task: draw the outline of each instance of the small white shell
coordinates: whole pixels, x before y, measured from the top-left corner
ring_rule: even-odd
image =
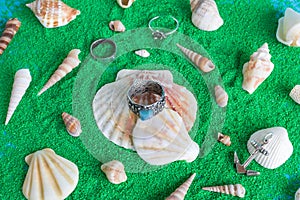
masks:
[[[240,184],[236,184],[234,185],[229,185],[219,186],[205,187],[201,189],[214,192],[217,192],[227,194],[234,195],[232,196],[237,196],[244,199],[246,191],[244,187]]]
[[[117,32],[123,32],[127,29],[125,27],[120,20],[115,20],[117,21],[111,21],[109,24],[109,28],[114,31]]]
[[[295,200],[300,200],[300,188],[296,191],[295,196]]]
[[[289,95],[290,95],[290,96],[296,103],[300,104],[300,85],[296,85],[291,91]]]
[[[101,170],[106,174],[107,178],[111,183],[115,184],[119,184],[126,181],[127,179],[126,172],[125,174],[124,166],[120,161],[114,160],[112,161],[111,161],[102,165],[101,166]]]
[[[132,5],[135,0],[117,0],[117,3],[123,8],[128,8]]]
[[[250,154],[254,152],[255,150],[253,146],[251,145],[251,141],[254,140],[257,142],[261,143],[266,135],[269,133],[273,133],[273,137],[270,139],[269,143],[264,146],[264,149],[268,151],[269,155],[267,156],[264,155],[260,153],[255,158],[256,162],[260,164],[262,166],[269,169],[274,169],[279,167],[287,161],[292,154],[293,152],[293,147],[288,137],[288,134],[286,129],[282,127],[275,127],[271,128],[260,130],[251,135],[250,139],[248,140],[247,147]]]
[[[221,86],[217,85],[216,87],[215,85],[215,99],[217,104],[221,107],[226,107],[228,102],[228,94],[226,92]]]
[[[195,173],[191,176],[180,186],[168,197],[167,196],[166,200],[184,200],[185,195],[187,194],[188,190],[192,183],[196,175],[196,173]]]
[[[150,56],[150,53],[146,50],[142,50],[144,49],[135,51],[135,54],[141,57],[142,57],[146,58]]]

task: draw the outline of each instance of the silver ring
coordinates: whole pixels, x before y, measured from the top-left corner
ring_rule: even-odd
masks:
[[[117,48],[115,42],[109,39],[100,39],[95,41],[91,44],[90,49],[90,53],[92,57],[96,60],[101,60],[114,59],[116,54]],[[97,46],[101,44],[105,44],[106,43],[110,44],[113,48],[113,49],[112,53],[108,56],[107,57],[103,57],[95,55],[93,51]]]
[[[165,97],[165,93],[163,88],[159,83],[149,80],[136,80],[131,86],[128,91],[127,96],[128,105],[130,110],[134,113],[142,120],[146,120],[151,118],[163,110],[165,106],[166,101]],[[145,95],[150,98],[152,97],[156,97],[153,102],[146,102],[142,100],[146,97],[142,96]]]
[[[154,39],[160,39],[160,40],[164,39],[169,35],[174,34],[172,33],[176,32],[179,27],[179,23],[177,19],[172,16],[170,16],[176,23],[176,28],[173,30],[169,32],[165,33],[161,31],[157,30],[155,30],[151,27],[151,23],[155,20],[161,17],[159,16],[155,16],[157,17],[152,18],[149,22],[148,26],[151,31],[152,31],[152,36],[153,34]]]

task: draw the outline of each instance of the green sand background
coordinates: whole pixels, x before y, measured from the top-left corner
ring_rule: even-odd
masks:
[[[124,10],[113,0],[100,1],[90,0],[85,1],[73,0],[64,0],[67,4],[80,10],[82,14],[67,26],[54,29],[45,29],[24,5],[31,1],[8,1],[0,0],[0,31],[4,29],[6,20],[11,17],[18,17],[22,22],[21,29],[0,59],[0,95],[1,103],[0,110],[2,122],[0,140],[0,199],[25,199],[21,189],[28,167],[24,160],[26,155],[46,147],[54,149],[56,153],[76,163],[80,172],[80,179],[76,190],[66,199],[164,199],[193,173],[198,173],[185,199],[235,199],[235,197],[202,191],[201,187],[206,186],[241,183],[247,190],[245,199],[293,199],[296,191],[300,186],[300,148],[299,126],[300,107],[287,95],[296,84],[300,84],[300,49],[287,47],[277,41],[275,36],[278,19],[283,16],[284,11],[288,6],[300,12],[300,2],[294,1],[256,0],[252,1],[216,0],[220,13],[224,20],[224,24],[219,30],[212,32],[204,32],[194,27],[190,19],[191,14],[188,0],[183,1],[169,0],[154,1],[148,0],[137,0],[131,8]],[[231,136],[232,143],[230,147],[217,143],[209,155],[192,163],[176,162],[154,172],[144,173],[127,173],[128,181],[117,186],[109,183],[100,169],[101,163],[90,154],[80,139],[69,136],[61,119],[61,112],[72,112],[72,91],[80,66],[40,97],[36,95],[71,49],[78,48],[82,51],[80,57],[82,61],[88,56],[90,43],[99,38],[108,38],[116,34],[108,29],[108,22],[120,18],[128,30],[147,26],[149,20],[154,16],[171,14],[180,21],[179,32],[189,36],[205,48],[220,71],[227,92],[230,98],[225,122],[222,132]],[[294,147],[294,153],[284,165],[274,170],[268,170],[254,162],[248,167],[262,174],[257,177],[248,177],[236,174],[233,164],[233,152],[237,149],[242,162],[249,156],[246,147],[246,143],[251,134],[257,130],[281,125],[288,130],[290,139]],[[194,139],[198,144],[202,143],[209,125],[210,115],[209,96],[204,82],[185,60],[166,54],[156,56],[156,50],[149,50],[152,56],[146,59],[140,58],[132,54],[128,54],[118,60],[116,68],[131,68],[146,63],[159,63],[171,66],[187,78],[193,88],[198,88],[195,94],[201,109],[198,134]],[[249,60],[250,55],[265,42],[268,42],[275,68],[271,75],[258,89],[254,94],[250,95],[241,88],[243,78],[241,73],[243,64]],[[15,72],[22,68],[29,68],[33,79],[30,87],[26,93],[8,125],[4,126],[5,119]],[[108,83],[113,80],[115,73],[107,79]]]

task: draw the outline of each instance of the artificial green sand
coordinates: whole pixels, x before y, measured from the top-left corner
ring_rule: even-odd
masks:
[[[23,0],[12,2],[0,0],[0,28],[1,33],[8,18],[17,17],[22,23],[19,31],[0,59],[0,88],[2,129],[0,137],[0,189],[0,199],[25,199],[22,193],[22,187],[28,168],[24,159],[26,155],[47,147],[51,148],[59,155],[73,162],[78,166],[80,175],[77,189],[66,199],[134,199],[157,200],[166,198],[193,173],[197,175],[185,199],[238,199],[230,196],[200,190],[205,186],[241,183],[247,190],[245,199],[259,200],[264,199],[293,199],[296,191],[300,186],[300,107],[287,95],[296,84],[300,84],[300,49],[285,46],[277,41],[275,36],[278,21],[288,6],[300,12],[300,4],[296,1],[269,0],[265,1],[255,0],[251,1],[217,0],[218,9],[225,23],[218,31],[208,32],[199,30],[192,25],[189,1],[164,0],[158,1],[138,0],[128,9],[123,9],[113,0],[92,1],[64,0],[65,3],[81,11],[80,15],[67,26],[53,29],[45,29],[36,18],[30,9],[26,8],[25,4],[31,2]],[[231,136],[232,144],[229,148],[218,142],[209,154],[203,158],[197,158],[192,164],[182,161],[173,163],[163,168],[143,173],[127,173],[128,181],[119,185],[112,185],[100,169],[101,163],[90,154],[80,138],[72,138],[66,131],[61,116],[62,111],[73,114],[74,101],[76,92],[76,74],[80,75],[81,68],[84,64],[85,59],[89,57],[89,48],[92,42],[100,38],[108,38],[121,33],[113,33],[108,27],[109,21],[120,19],[129,31],[141,27],[146,28],[150,19],[159,15],[171,15],[179,20],[180,24],[178,31],[199,43],[207,52],[217,67],[222,77],[225,88],[229,96],[225,122],[221,132]],[[156,49],[146,48],[152,54],[148,59],[141,58],[132,53],[125,54],[110,65],[109,69],[97,83],[99,88],[104,84],[114,81],[118,71],[122,69],[134,69],[144,64],[161,64],[183,75],[193,90],[198,102],[198,115],[196,135],[194,140],[201,146],[210,124],[212,111],[210,94],[203,79],[188,61],[177,55]],[[262,172],[259,177],[247,177],[236,173],[233,163],[233,152],[237,151],[242,162],[249,156],[246,145],[251,134],[258,130],[282,125],[287,131],[295,150],[289,160],[276,170],[265,169],[255,162],[250,163],[249,169]],[[242,89],[242,66],[265,41],[269,44],[270,53],[275,67],[269,78],[251,95]],[[12,86],[15,73],[20,68],[29,68],[33,79],[30,86],[8,125],[4,126]],[[74,47],[82,50],[80,57],[82,64],[38,98],[38,92],[67,55]],[[167,21],[160,21],[160,25],[173,26]]]

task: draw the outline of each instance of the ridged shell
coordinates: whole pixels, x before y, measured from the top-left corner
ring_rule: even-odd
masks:
[[[181,50],[191,61],[192,62],[202,71],[206,73],[207,73],[215,69],[215,65],[212,62],[212,61],[205,57],[197,53],[182,46],[178,44],[177,45]]]
[[[25,5],[30,8],[43,26],[47,28],[53,28],[67,25],[69,23],[76,18],[76,16],[80,14],[80,11],[70,7],[64,3],[60,0],[37,0],[31,3]]]
[[[117,0],[117,3],[123,8],[128,8],[132,5],[135,0]]]
[[[279,19],[278,24],[278,26],[276,36],[278,41],[286,45],[290,46],[299,47],[300,45],[300,13],[298,13],[292,9],[291,8],[287,8],[285,12],[285,16]]]
[[[135,51],[135,54],[141,57],[142,57],[146,58],[150,56],[150,53],[146,50],[142,50],[144,49]]]
[[[245,196],[246,191],[244,187],[240,184],[236,184],[234,185],[230,185],[218,186],[206,187],[202,188],[203,190],[215,192],[227,194],[240,197],[240,198],[244,198]]]
[[[3,54],[4,51],[7,47],[19,29],[21,25],[21,22],[16,18],[12,18],[14,19],[9,19],[6,24],[5,28],[0,39],[0,55]]]
[[[221,27],[224,23],[223,20],[220,15],[216,4],[214,0],[200,0],[197,2],[191,1],[191,7],[193,7],[192,12],[192,22],[195,26],[201,30],[208,31],[214,31]]]
[[[124,32],[126,29],[122,22],[119,20],[115,20],[117,21],[111,21],[109,24],[109,28],[114,31],[117,32]]]
[[[300,200],[300,188],[296,191],[295,196],[295,200]]]
[[[265,44],[256,51],[258,52],[253,53],[251,57],[250,56],[250,61],[244,64],[243,69],[243,73],[244,79],[242,87],[245,90],[250,94],[252,94],[258,87],[263,81],[269,77],[274,68],[274,64],[271,61],[271,56],[269,52],[268,45],[266,42]]]
[[[132,133],[134,146],[139,156],[146,162],[152,165],[164,165],[179,160],[184,160],[188,162],[194,161],[197,157],[199,153],[199,148],[198,144],[193,141],[190,137],[186,129],[183,121],[181,117],[174,111],[170,109],[165,109],[155,116],[145,121],[138,119]]]
[[[179,187],[168,197],[167,196],[166,200],[184,200],[185,195],[186,197],[187,192],[193,181],[196,175],[195,173],[189,178]]]
[[[101,168],[102,171],[106,174],[107,178],[111,183],[115,184],[119,184],[126,181],[127,179],[126,172],[125,174],[124,166],[120,161],[114,160],[112,161],[111,161],[102,165]]]
[[[5,124],[6,126],[9,122],[13,114],[20,102],[25,93],[29,86],[32,79],[30,73],[29,69],[21,69],[17,71],[15,75],[14,80],[11,96],[9,105],[6,118]]]
[[[66,159],[56,154],[52,149],[48,148],[41,150],[27,156],[25,160],[29,167],[23,186],[23,193],[26,198],[32,200],[62,200],[66,198],[73,192],[77,185],[79,176],[79,172],[77,166],[73,163]]]
[[[78,119],[67,113],[63,112],[62,115],[63,120],[65,124],[66,128],[68,132],[71,136],[78,137],[81,133],[82,131],[80,121]]]
[[[279,167],[287,161],[292,154],[293,152],[293,147],[288,137],[288,134],[286,129],[282,127],[274,127],[272,128],[264,129],[256,132],[252,135],[248,141],[247,146],[248,150],[250,154],[255,151],[254,147],[250,144],[251,140],[255,140],[255,141],[260,143],[262,142],[264,137],[269,133],[273,133],[273,137],[270,139],[269,143],[264,146],[264,149],[268,151],[270,155],[266,156],[262,154],[258,154],[255,158],[256,162],[260,164],[262,166],[269,169],[274,169]]]
[[[215,99],[217,104],[221,107],[226,107],[228,102],[228,94],[226,92],[221,86],[217,85],[216,87],[215,85]]]
[[[296,103],[300,104],[300,85],[296,85],[291,91],[289,95],[290,95],[290,96]]]
[[[218,133],[218,141],[222,143],[227,146],[230,146],[231,145],[231,141],[229,136],[227,135],[223,135],[222,133]]]
[[[63,62],[54,73],[38,94],[38,96],[45,92],[45,91],[51,87],[64,77],[75,68],[79,65],[81,61],[78,58],[78,56],[81,51],[78,49],[74,49],[70,51],[68,55],[64,60]]]

